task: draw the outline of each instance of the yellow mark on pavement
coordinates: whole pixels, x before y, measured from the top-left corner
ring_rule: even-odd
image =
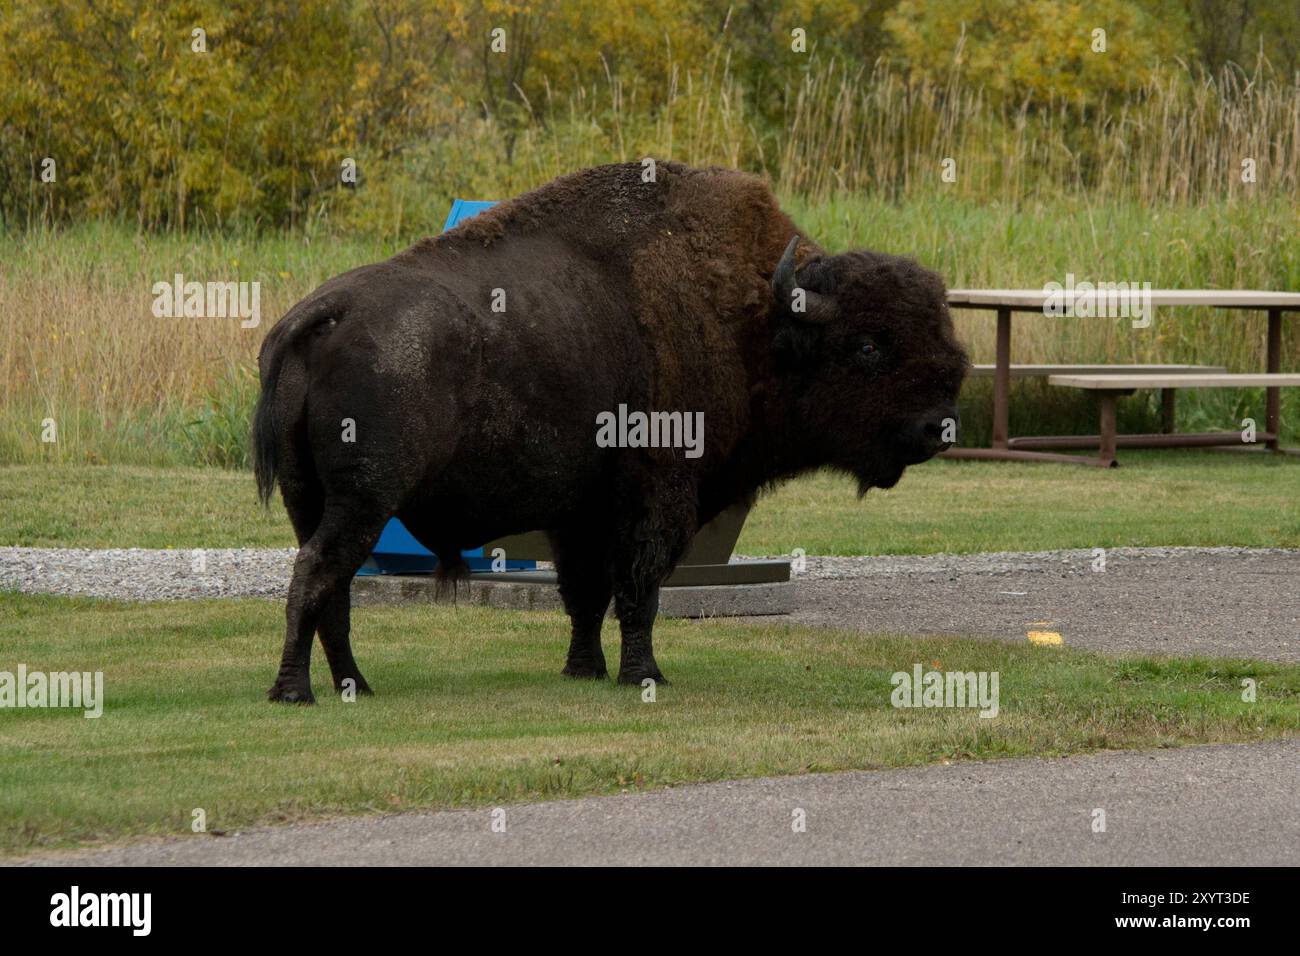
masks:
[[[1052,646],[1064,644],[1062,637],[1059,633],[1052,631],[1044,631],[1032,630],[1027,632],[1028,640],[1035,645]]]

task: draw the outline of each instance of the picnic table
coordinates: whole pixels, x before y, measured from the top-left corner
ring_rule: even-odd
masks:
[[[1300,293],[1247,290],[1166,290],[1096,291],[1095,301],[1109,301],[1110,307],[1140,303],[1154,307],[1203,307],[1264,311],[1268,314],[1265,373],[1231,375],[1221,366],[1167,365],[1079,366],[1013,365],[1011,358],[1012,316],[1017,313],[1045,316],[1067,314],[1084,293],[1054,293],[1044,289],[953,289],[948,292],[949,307],[996,312],[996,361],[992,367],[976,366],[974,374],[991,374],[994,379],[992,441],[988,448],[954,447],[943,453],[945,457],[1059,462],[1114,467],[1116,447],[1185,447],[1242,444],[1241,432],[1181,433],[1173,432],[1173,396],[1177,388],[1264,386],[1266,390],[1266,425],[1255,437],[1270,450],[1280,451],[1280,388],[1300,384],[1300,375],[1281,374],[1282,314],[1300,311]],[[1009,436],[1010,381],[1013,375],[1044,375],[1052,386],[1086,388],[1101,397],[1101,422],[1097,436]],[[1115,399],[1139,388],[1160,388],[1165,430],[1160,434],[1118,435],[1115,428]],[[1063,454],[1048,449],[1098,448],[1096,458]]]

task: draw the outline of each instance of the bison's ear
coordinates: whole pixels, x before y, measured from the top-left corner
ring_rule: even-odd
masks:
[[[800,237],[796,235],[789,242],[773,274],[772,287],[778,315],[791,321],[823,324],[834,318],[833,276],[826,262],[819,258],[807,263],[796,274],[795,253]]]

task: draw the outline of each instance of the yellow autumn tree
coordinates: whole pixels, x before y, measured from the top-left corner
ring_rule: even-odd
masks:
[[[1004,100],[1040,104],[1062,100],[1099,102],[1103,95],[1137,87],[1149,80],[1161,60],[1182,51],[1185,39],[1141,5],[1122,0],[1095,0],[1086,4],[1067,0],[955,0],[951,3],[927,3],[922,0],[902,0],[883,20],[899,62],[916,74],[940,82],[954,74]]]

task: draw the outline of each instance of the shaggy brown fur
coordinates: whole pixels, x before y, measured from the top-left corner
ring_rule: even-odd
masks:
[[[612,596],[623,635],[620,681],[663,680],[650,644],[659,588],[700,525],[770,483],[826,464],[850,472],[864,489],[894,484],[908,464],[926,459],[948,443],[967,358],[953,338],[942,281],[909,260],[868,252],[830,256],[802,237],[758,177],[660,162],[653,182],[644,182],[640,163],[574,172],[393,257],[331,280],[290,311],[267,337],[260,359],[263,389],[254,427],[259,487],[269,497],[277,478],[302,545],[290,591],[285,652],[272,699],[310,701],[309,658],[313,633],[318,629],[338,687],[349,677],[368,690],[352,658],[347,627],[349,581],[394,514],[453,571],[461,567],[460,551],[509,533],[548,531],[573,632],[566,673],[579,677],[605,674],[599,627]],[[672,448],[602,448],[596,442],[596,417],[624,404],[631,410],[703,413],[706,440],[698,459]],[[355,421],[356,442],[339,440],[344,418]],[[495,289],[505,292],[505,312],[492,311]]]

